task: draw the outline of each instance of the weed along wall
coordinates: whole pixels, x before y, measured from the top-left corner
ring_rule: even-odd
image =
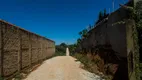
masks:
[[[42,37],[38,35],[25,30],[21,28],[17,27],[14,25],[8,23],[2,20],[0,20],[0,75],[3,77],[8,77],[12,75],[17,72],[19,72],[23,69],[27,67],[29,67],[33,65],[31,64],[35,64],[44,60],[52,56],[55,52],[55,42],[51,40],[44,37]]]
[[[112,64],[118,64],[118,67],[116,73],[113,74],[114,78],[113,80],[136,80],[135,72],[136,62],[135,55],[134,43],[134,39],[135,39],[133,35],[134,29],[136,28],[135,25],[135,21],[131,19],[129,19],[129,11],[122,7],[112,13],[106,18],[96,25],[95,26],[88,34],[89,34],[87,38],[83,39],[82,43],[81,44],[82,49],[86,51],[85,52],[90,53],[90,51],[93,55],[99,55],[103,59],[104,63],[104,67],[105,69],[105,65]],[[100,53],[96,52],[96,48],[101,48],[102,52],[101,50]],[[132,5],[131,1],[128,5]],[[110,53],[110,48],[113,51],[111,52]],[[109,48],[108,46],[109,44]],[[108,50],[108,54],[107,52]]]

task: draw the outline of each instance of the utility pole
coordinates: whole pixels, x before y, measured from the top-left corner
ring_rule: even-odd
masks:
[[[114,1],[116,0],[112,0],[112,12],[114,12]]]
[[[110,7],[109,10],[109,15],[111,12],[110,11]]]

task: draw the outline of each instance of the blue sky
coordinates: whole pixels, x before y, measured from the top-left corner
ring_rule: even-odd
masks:
[[[92,24],[93,25],[97,18],[99,11],[104,10],[104,8],[106,8],[108,12],[110,7],[110,11],[112,11],[112,0],[0,0],[0,18],[25,29],[38,34],[42,36],[46,37],[55,41],[57,45],[58,44],[61,44],[59,43],[64,42],[70,44],[75,43],[77,38],[79,38],[78,32],[85,28],[90,24]],[[115,0],[115,8],[116,10],[119,6],[118,3],[122,3],[122,4],[128,1],[129,0]]]

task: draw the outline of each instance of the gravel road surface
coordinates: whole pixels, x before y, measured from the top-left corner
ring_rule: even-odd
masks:
[[[59,57],[55,57],[47,60],[43,62],[43,64],[34,71],[29,74],[26,79],[23,80],[102,80],[100,76],[96,75],[85,70],[81,68],[80,69],[80,65],[81,63],[77,61],[76,60],[76,59],[70,56],[57,56]]]

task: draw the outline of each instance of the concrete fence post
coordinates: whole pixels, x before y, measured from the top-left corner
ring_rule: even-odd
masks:
[[[40,62],[40,54],[41,56],[40,51],[40,41],[39,43],[40,39],[41,38],[37,37],[38,41],[37,40],[38,44],[37,42],[38,50],[38,62]]]
[[[37,53],[38,51],[37,55],[38,53],[37,57],[38,56],[37,60],[38,58],[37,62],[39,63],[39,48],[38,43],[39,45],[38,40],[39,40],[37,35],[36,47],[37,47]]]
[[[3,51],[3,27],[1,26],[3,26],[1,22],[0,23],[0,77],[3,77],[3,56],[4,58],[3,54],[4,56]]]
[[[1,22],[0,25],[0,78],[2,73],[1,70],[2,72],[2,70],[1,58],[2,48],[2,43],[1,45],[2,41],[2,38],[1,33],[2,29],[1,26]]]
[[[39,51],[38,53],[39,49],[38,46],[39,48],[38,43],[39,45],[38,40],[38,36],[36,36],[37,40],[36,38],[36,51],[38,52],[37,55],[37,61],[39,64]]]
[[[42,59],[39,61],[42,61],[43,57],[43,52],[42,45],[43,39],[42,37],[40,43],[41,51],[41,55],[42,55],[40,59]]]

